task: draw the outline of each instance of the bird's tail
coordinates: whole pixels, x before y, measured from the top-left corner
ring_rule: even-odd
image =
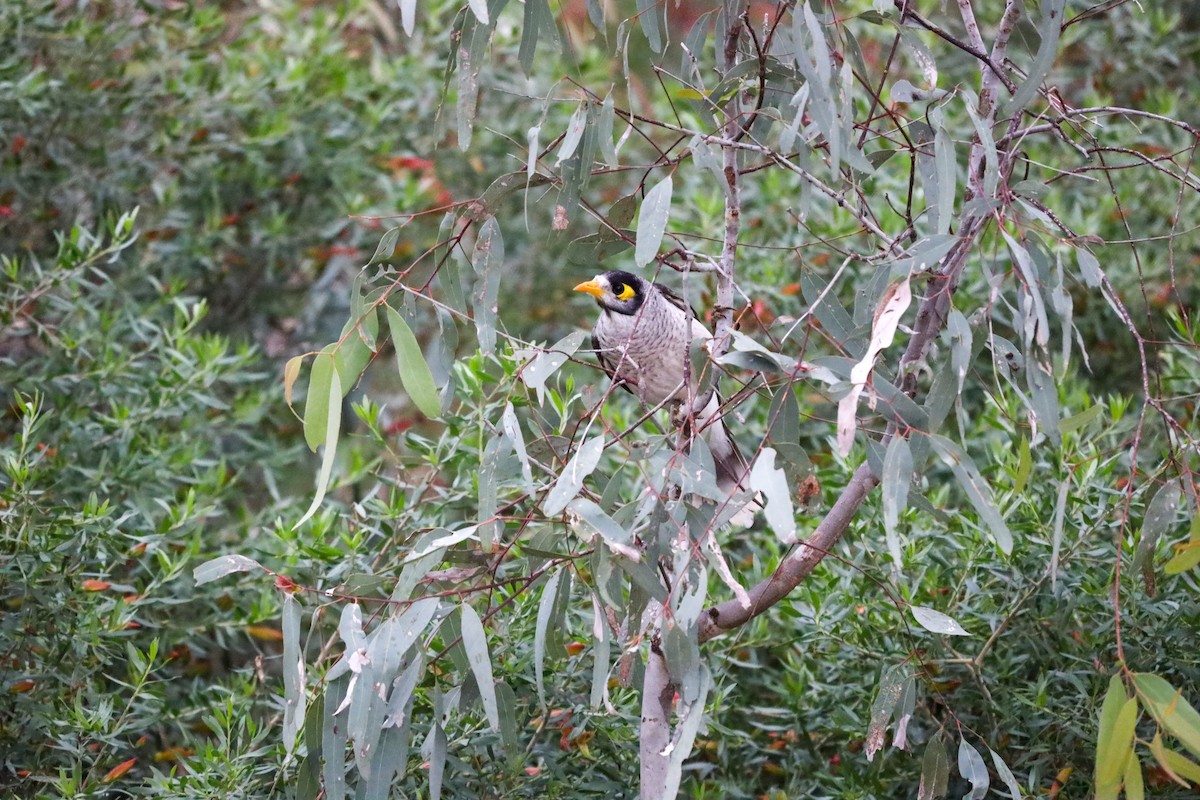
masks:
[[[723,419],[719,419],[721,401],[715,391],[698,417],[698,421],[703,428],[703,435],[714,460],[718,487],[728,495],[747,488],[749,465],[739,449]]]

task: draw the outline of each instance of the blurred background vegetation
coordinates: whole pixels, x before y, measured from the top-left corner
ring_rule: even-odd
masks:
[[[681,90],[657,85],[644,44],[629,47],[636,80],[627,85],[575,5],[564,8],[558,49],[544,45],[528,76],[518,63],[518,21],[499,31],[486,69],[471,149],[458,149],[447,63],[455,4],[422,3],[413,37],[403,35],[395,7],[376,2],[8,2],[0,6],[0,459],[0,793],[34,797],[254,797],[286,794],[297,779],[280,740],[278,593],[262,575],[195,587],[190,570],[206,558],[235,549],[307,586],[371,596],[398,565],[416,499],[399,468],[438,465],[448,473],[441,519],[461,518],[481,456],[468,420],[506,398],[488,393],[502,367],[476,360],[454,368],[468,407],[440,433],[427,429],[400,397],[385,411],[354,393],[356,434],[343,444],[331,510],[295,532],[290,529],[310,501],[316,465],[280,387],[283,360],[336,338],[349,312],[350,284],[388,227],[405,224],[393,256],[417,255],[438,241],[439,208],[480,195],[497,175],[517,170],[528,129],[563,130],[575,106],[565,81],[607,88],[666,117]],[[879,674],[897,663],[921,664],[927,676],[909,736],[921,742],[947,720],[1003,753],[1028,794],[1088,798],[1097,703],[1115,654],[1112,580],[1114,509],[1130,470],[1128,398],[1141,390],[1135,345],[1105,303],[1081,293],[1074,310],[1091,369],[1078,360],[1059,397],[1065,414],[1103,405],[1103,417],[1066,436],[1062,456],[1037,468],[1078,470],[1056,579],[1046,577],[1056,486],[1021,479],[1016,427],[1025,409],[998,396],[970,398],[963,438],[997,467],[988,475],[1020,547],[1004,558],[984,536],[963,536],[954,518],[928,519],[908,538],[908,601],[946,607],[976,632],[1007,618],[1005,635],[975,662],[910,627],[884,591],[892,568],[881,541],[877,498],[836,554],[794,596],[736,634],[709,644],[718,689],[711,719],[688,766],[684,792],[693,797],[914,797],[919,764],[895,750],[868,764],[861,751]],[[521,751],[502,759],[483,725],[466,726],[452,744],[444,791],[451,797],[633,797],[637,704],[633,690],[613,689],[619,724],[591,717],[586,594],[552,661],[547,688],[555,712],[543,715],[533,691],[531,641],[538,599],[520,596],[491,646],[513,689]],[[1094,181],[1048,182],[1044,200],[1071,228],[1109,241],[1173,236],[1138,248],[1101,247],[1108,275],[1154,339],[1194,339],[1200,265],[1196,194],[1149,167]],[[1190,5],[1125,5],[1070,29],[1054,76],[1074,107],[1123,103],[1200,125],[1200,13]],[[597,261],[570,244],[597,226],[580,212],[560,231],[548,211],[527,216],[519,193],[497,212],[508,219],[501,327],[522,340],[553,341],[587,319],[568,291]],[[794,218],[788,183],[769,175],[744,193],[743,330],[807,307],[793,287],[803,269],[828,278],[840,259],[829,246],[848,221]],[[1193,570],[1155,585],[1128,581],[1121,632],[1136,669],[1160,672],[1186,688],[1200,685],[1200,597]],[[671,231],[694,242],[721,230],[721,192],[691,171],[677,188]],[[847,481],[849,467],[831,454],[832,405],[807,392],[802,439],[828,499]],[[1101,141],[1150,158],[1188,146],[1179,130],[1107,120]],[[766,576],[781,553],[762,530],[725,547],[747,584]],[[602,209],[635,191],[641,175],[615,171],[590,182],[583,200]],[[1195,352],[1161,357],[1160,378],[1179,392],[1200,380]],[[1059,164],[1072,157],[1068,142],[1030,142],[1030,161]],[[859,27],[864,60],[879,64],[889,39]],[[307,651],[314,658],[339,611],[317,613]],[[974,80],[974,63],[939,61],[948,83]],[[402,790],[421,797],[426,780],[416,752]],[[1147,777],[1160,796],[1193,796],[1161,774]],[[394,511],[395,529],[353,509],[374,503]],[[766,409],[748,405],[749,430],[762,432]],[[561,79],[563,102],[531,101]],[[675,11],[682,30],[702,9],[686,3]],[[598,378],[576,367],[564,392]],[[1139,518],[1154,486],[1134,496],[1131,516]],[[371,371],[364,380],[389,391],[391,378]]]

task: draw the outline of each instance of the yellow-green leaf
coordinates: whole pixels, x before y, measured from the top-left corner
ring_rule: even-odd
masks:
[[[427,417],[435,418],[441,415],[441,403],[433,377],[419,345],[409,326],[398,312],[390,306],[386,306],[387,318],[395,349],[398,369],[402,384],[417,408]]]
[[[1098,788],[1120,781],[1126,762],[1132,752],[1135,730],[1139,712],[1137,697],[1125,700],[1112,727],[1110,737],[1102,741],[1097,753],[1096,779]]]
[[[1094,420],[1102,416],[1105,409],[1105,405],[1097,404],[1086,410],[1072,416],[1060,420],[1059,425],[1060,432],[1067,433],[1083,427]]]
[[[1097,763],[1100,763],[1100,751],[1107,741],[1111,740],[1113,727],[1115,725],[1118,714],[1128,698],[1120,673],[1116,673],[1112,676],[1102,704],[1098,737],[1097,742]]]
[[[1156,675],[1144,673],[1134,674],[1134,683],[1138,693],[1149,710],[1163,729],[1174,736],[1195,756],[1200,757],[1200,714],[1164,679]]]
[[[1018,466],[1016,472],[1013,490],[1015,494],[1020,494],[1026,486],[1032,470],[1032,465],[1031,450],[1028,438],[1023,437],[1018,449]]]
[[[304,356],[300,355],[288,360],[285,365],[284,372],[284,384],[285,400],[289,406],[292,404],[292,397],[294,384],[298,377],[303,364]]]
[[[379,325],[377,314],[372,310],[363,314],[361,321],[353,317],[344,327],[334,353],[335,364],[343,388],[348,392],[355,384],[372,357]]]
[[[297,528],[313,516],[320,506],[328,487],[340,433],[341,413],[326,413],[327,424],[323,440],[324,448],[314,498],[309,508],[295,526]],[[329,408],[339,404],[342,396],[340,378],[331,365],[329,380],[327,400]]]
[[[1181,545],[1176,545],[1176,554],[1164,565],[1164,572],[1169,575],[1181,573],[1200,565],[1200,541],[1191,541]]]
[[[1163,744],[1161,733],[1157,733],[1149,745],[1152,753],[1171,779],[1186,787],[1190,785],[1189,781],[1200,784],[1200,766],[1174,751],[1167,750]]]
[[[1135,757],[1130,757],[1126,765],[1124,776],[1124,784],[1126,800],[1144,800],[1145,796],[1143,777],[1141,766],[1139,760]]]
[[[316,356],[310,374],[308,389],[304,409],[304,435],[308,446],[315,452],[317,448],[326,438],[330,409],[334,408],[334,416],[340,417],[340,396],[330,405],[330,390],[331,380],[336,373],[331,348],[327,348]]]

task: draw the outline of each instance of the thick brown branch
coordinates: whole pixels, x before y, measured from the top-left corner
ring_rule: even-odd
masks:
[[[699,641],[704,642],[745,623],[767,610],[786,596],[807,577],[842,536],[865,499],[878,482],[865,463],[859,467],[837,501],[809,538],[786,557],[771,576],[749,590],[751,604],[748,609],[735,599],[709,608],[701,617],[699,623]]]

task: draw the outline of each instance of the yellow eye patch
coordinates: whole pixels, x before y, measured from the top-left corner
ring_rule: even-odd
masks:
[[[634,289],[631,285],[619,283],[612,287],[612,290],[616,298],[620,300],[627,300],[633,298],[636,293]]]

